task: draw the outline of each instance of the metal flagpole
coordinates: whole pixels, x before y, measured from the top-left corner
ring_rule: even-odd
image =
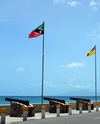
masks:
[[[97,75],[96,62],[96,44],[95,46],[95,100],[97,103]]]
[[[43,104],[43,95],[44,83],[44,34],[43,32],[43,37],[42,50],[42,85],[41,98],[41,104]],[[44,23],[43,21],[43,25],[44,27]]]

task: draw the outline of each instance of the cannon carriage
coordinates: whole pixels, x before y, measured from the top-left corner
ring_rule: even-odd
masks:
[[[30,104],[28,100],[22,100],[18,99],[8,98],[6,96],[5,100],[11,102],[10,105],[10,116],[13,117],[21,117],[23,113],[23,107],[27,106],[28,108],[28,117],[36,116],[35,115],[35,107],[31,104]]]
[[[63,100],[52,98],[44,97],[44,100],[48,100],[49,102],[49,113],[56,113],[56,105],[58,105],[59,103],[60,107],[60,113],[68,113],[68,103],[65,102],[65,100]]]
[[[75,100],[76,102],[76,110],[79,110],[79,104],[82,103],[82,109],[84,110],[88,110],[88,103],[91,103],[91,110],[94,110],[94,104],[90,101],[92,100],[88,99],[76,98],[70,97],[71,100]]]

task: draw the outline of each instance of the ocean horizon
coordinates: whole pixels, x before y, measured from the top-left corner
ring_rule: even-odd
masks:
[[[10,104],[10,102],[9,101],[5,101],[5,99],[6,97],[9,98],[17,99],[24,100],[28,100],[30,104],[41,103],[41,96],[4,96],[0,96],[0,105]],[[78,98],[89,99],[92,101],[96,101],[95,98],[95,96],[43,96],[46,97],[53,98],[57,99],[64,100],[69,103],[72,102],[77,102],[74,100],[70,100],[70,97]],[[43,103],[49,103],[49,101],[47,100],[43,100]],[[97,96],[97,101],[100,101],[100,96]]]

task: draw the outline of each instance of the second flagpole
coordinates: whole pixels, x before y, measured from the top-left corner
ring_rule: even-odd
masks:
[[[44,35],[43,33],[43,37],[42,50],[42,83],[41,96],[41,104],[43,104],[43,97],[44,93],[43,95],[44,91]],[[44,23],[43,21],[43,25],[44,27]]]
[[[97,74],[96,61],[96,44],[95,46],[95,100],[97,103]]]

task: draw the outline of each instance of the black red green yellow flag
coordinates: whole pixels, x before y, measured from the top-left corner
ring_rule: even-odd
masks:
[[[95,47],[87,53],[87,57],[88,57],[95,54],[96,52],[96,47]]]
[[[35,29],[29,34],[28,38],[33,38],[41,35],[44,34],[44,23],[42,24]]]

